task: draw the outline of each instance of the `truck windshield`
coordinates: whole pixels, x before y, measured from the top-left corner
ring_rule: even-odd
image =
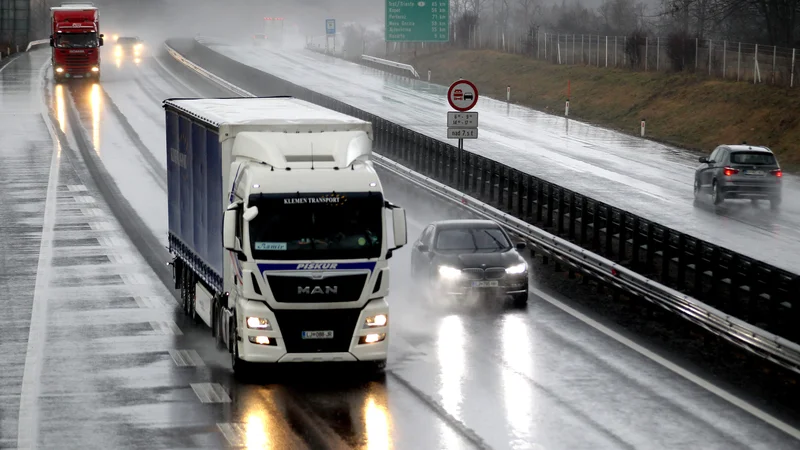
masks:
[[[380,193],[322,193],[324,194],[278,195],[251,195],[248,206],[257,206],[259,210],[258,216],[249,223],[250,241],[253,257],[258,260],[354,259],[379,257],[381,253],[383,198]]]
[[[58,36],[57,46],[61,48],[92,48],[97,47],[98,41],[96,33],[79,33],[77,34],[62,34]]]

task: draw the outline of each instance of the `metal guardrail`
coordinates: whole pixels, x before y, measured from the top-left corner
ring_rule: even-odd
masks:
[[[758,263],[699,240],[692,238],[545,181],[469,152],[458,153],[457,148],[404,128],[341,102],[232,60],[202,45],[196,45],[193,51],[218,70],[225,71],[226,81],[191,62],[191,67],[233,86],[255,83],[269,91],[260,95],[290,95],[374,123],[375,147],[386,151],[383,156],[375,155],[376,162],[411,181],[474,212],[502,223],[512,232],[529,240],[535,249],[577,270],[629,293],[660,305],[750,351],[800,373],[800,346],[771,331],[755,326],[716,307],[664,284],[675,280],[694,281],[694,290],[706,295],[717,295],[725,283],[735,295],[741,268],[759,269]],[[769,290],[770,307],[783,299],[791,306],[780,314],[788,320],[788,330],[797,334],[798,300],[798,278],[772,269],[772,283],[756,284],[751,281],[747,291],[749,300],[763,298],[763,291]],[[661,276],[661,284],[647,275]],[[694,273],[691,280],[686,276],[688,268]],[[189,60],[182,56],[180,62]]]
[[[37,40],[29,42],[25,51],[27,52],[31,50],[32,47],[45,44],[49,44],[49,39],[40,39],[42,40]]]
[[[362,61],[366,61],[368,64],[366,65],[377,66],[383,66],[383,68],[390,68],[399,70],[405,72],[410,72],[415,78],[419,79],[419,75],[413,66],[393,61],[375,57],[367,55],[361,55]]]

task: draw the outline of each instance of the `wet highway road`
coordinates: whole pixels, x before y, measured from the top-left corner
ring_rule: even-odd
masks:
[[[754,208],[749,201],[735,200],[715,208],[707,197],[695,207],[693,200],[694,169],[699,165],[696,155],[671,147],[517,106],[481,96],[474,110],[480,112],[480,139],[465,141],[466,149],[647,218],[672,228],[797,273],[800,269],[800,182],[796,176],[784,176],[784,194],[780,212],[771,212],[767,201]],[[267,72],[440,140],[446,135],[446,87],[400,78],[354,64],[308,51],[298,50],[275,53],[267,49],[203,36],[200,41],[223,54],[243,63]],[[631,123],[631,129],[637,129],[639,123]]]
[[[182,448],[247,446],[253,448],[675,448],[794,448],[798,441],[564,312],[557,286],[535,283],[530,307],[518,310],[499,304],[449,306],[421,301],[408,274],[408,251],[400,251],[392,262],[392,319],[395,325],[386,380],[362,381],[345,371],[293,370],[272,380],[249,384],[233,380],[226,352],[216,349],[207,329],[191,324],[179,313],[173,295],[160,282],[153,266],[146,263],[106,202],[84,157],[102,161],[101,170],[118,182],[119,191],[157,241],[161,236],[158,163],[163,165],[160,97],[183,95],[229,95],[182,73],[167,61],[148,60],[128,70],[104,70],[104,81],[97,87],[79,84],[59,87],[44,83],[57,139],[51,140],[39,110],[39,69],[48,60],[46,51],[28,54],[0,74],[3,108],[14,106],[21,124],[14,140],[3,137],[3,181],[18,177],[20,182],[0,184],[4,197],[15,205],[2,217],[3,268],[3,285],[13,289],[12,306],[1,313],[3,362],[0,447],[26,447],[26,442],[38,441],[42,447]],[[416,238],[428,221],[464,215],[381,171],[389,199],[409,209],[409,237]],[[25,149],[26,159],[13,160]],[[27,340],[30,322],[34,339]]]

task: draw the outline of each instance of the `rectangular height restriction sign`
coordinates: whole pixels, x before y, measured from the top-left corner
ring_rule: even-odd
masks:
[[[420,0],[416,1],[406,0],[386,0],[386,6],[385,41],[390,42],[449,42],[449,0]]]

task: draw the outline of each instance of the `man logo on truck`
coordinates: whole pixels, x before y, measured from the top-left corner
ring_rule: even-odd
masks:
[[[338,294],[338,286],[324,286],[324,292],[321,286],[314,286],[313,289],[309,286],[298,286],[297,293],[300,294],[306,294],[310,295],[319,294]]]

